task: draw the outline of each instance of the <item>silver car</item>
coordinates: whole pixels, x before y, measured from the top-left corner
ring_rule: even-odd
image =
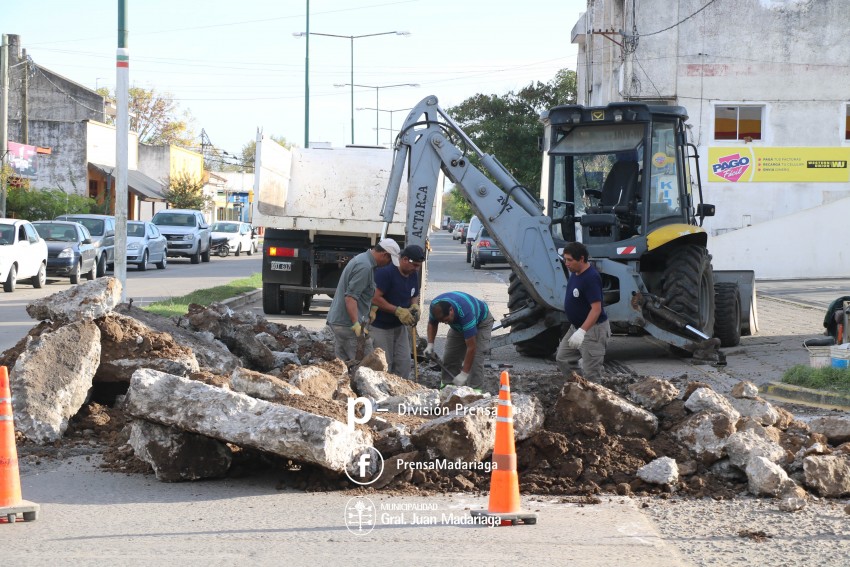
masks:
[[[154,263],[158,269],[165,269],[167,265],[167,240],[151,222],[141,221],[127,221],[127,264],[136,264],[139,271],[146,271],[148,263]]]

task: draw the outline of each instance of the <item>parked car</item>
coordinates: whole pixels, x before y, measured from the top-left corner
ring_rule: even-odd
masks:
[[[257,250],[256,240],[254,234],[254,229],[250,224],[236,221],[218,221],[213,224],[211,228],[213,240],[221,238],[226,238],[231,252],[232,252],[238,257],[243,250],[250,256]]]
[[[154,263],[158,269],[165,269],[167,265],[167,239],[163,236],[155,225],[146,221],[127,221],[127,264],[136,264],[138,271],[146,271],[148,263]]]
[[[459,235],[459,239],[458,239],[462,244],[466,244],[467,236],[469,228],[469,223],[464,223],[464,225],[461,230]]]
[[[463,227],[469,223],[462,222],[458,222],[455,226],[452,232],[452,240],[460,240],[461,234]]]
[[[467,231],[466,237],[464,241],[466,245],[466,262],[470,264],[471,260],[472,243],[482,227],[482,223],[475,214],[471,219]]]
[[[97,273],[97,250],[87,229],[79,223],[62,221],[37,221],[32,223],[39,235],[46,241],[48,250],[47,269],[47,276],[68,276],[72,284],[79,283],[80,275],[84,274],[87,280],[95,280]]]
[[[45,284],[48,254],[46,243],[39,235],[31,223],[21,220],[2,218],[0,222],[0,279],[3,283],[4,292],[13,292],[18,281],[29,278],[31,285],[36,288],[40,288]]]
[[[486,228],[482,227],[473,242],[472,247],[472,267],[479,270],[484,264],[503,263],[507,263],[507,260],[495,241],[492,238]]]
[[[155,214],[151,221],[168,240],[168,257],[185,257],[190,258],[192,264],[210,261],[211,243],[211,233],[210,228],[201,212],[197,210],[183,209],[166,209]]]
[[[55,220],[77,222],[85,226],[90,234],[97,253],[97,277],[104,277],[107,269],[114,269],[114,259],[115,221],[114,216],[94,214],[75,214],[58,216]]]

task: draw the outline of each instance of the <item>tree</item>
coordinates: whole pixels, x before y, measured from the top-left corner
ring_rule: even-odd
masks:
[[[195,135],[192,126],[194,121],[189,110],[180,111],[179,106],[170,93],[159,93],[152,89],[146,89],[139,87],[130,87],[128,93],[129,97],[128,106],[130,118],[130,130],[136,132],[139,136],[139,141],[146,144],[159,145],[196,146]],[[100,88],[97,92],[106,98],[115,99],[115,94],[104,88]],[[114,123],[114,119],[110,117],[107,122]]]
[[[166,200],[170,207],[175,208],[202,210],[208,210],[212,207],[213,199],[203,192],[204,181],[184,173],[177,177],[168,179],[168,187],[165,192]]]
[[[503,95],[492,95],[478,94],[449,109],[448,112],[481,150],[496,157],[517,180],[535,195],[539,193],[541,178],[541,159],[538,148],[538,138],[544,133],[539,118],[541,112],[558,105],[576,103],[576,76],[574,71],[563,69],[548,83],[534,82],[515,93],[511,91]],[[476,156],[471,155],[472,162],[479,166]]]
[[[243,166],[248,170],[253,171],[255,158],[256,146],[256,140],[252,140],[243,145],[241,152]],[[289,143],[284,136],[271,135],[270,138],[280,145],[290,150],[294,145],[293,143]]]
[[[454,185],[448,193],[443,196],[443,214],[449,216],[453,219],[466,221],[470,220],[473,214],[471,207],[459,189]]]

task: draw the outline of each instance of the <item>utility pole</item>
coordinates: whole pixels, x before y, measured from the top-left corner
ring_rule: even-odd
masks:
[[[126,256],[127,234],[128,192],[129,117],[128,108],[129,86],[129,58],[127,20],[127,0],[118,0],[118,45],[116,53],[116,97],[117,101],[116,132],[116,186],[115,217],[116,221],[115,236],[115,252],[114,272],[121,285],[121,302],[126,302],[126,273],[127,269]]]
[[[309,26],[310,4],[309,0],[306,0],[306,29],[305,74],[305,140],[304,147],[309,149],[309,119],[310,115],[309,108],[309,52],[310,30]]]
[[[0,218],[6,218],[6,208],[7,186],[6,168],[8,151],[8,91],[9,87],[8,66],[9,47],[7,34],[3,34],[0,49],[0,90]]]
[[[29,64],[25,49],[22,57],[24,58],[23,65],[22,94],[21,113],[21,137],[23,145],[29,145],[28,112],[28,100]]]

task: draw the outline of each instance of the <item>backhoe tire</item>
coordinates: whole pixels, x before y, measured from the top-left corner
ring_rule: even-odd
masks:
[[[262,294],[263,310],[265,314],[277,315],[281,313],[281,297],[280,286],[277,284],[271,284],[263,283]]]
[[[715,315],[715,301],[714,278],[710,256],[705,248],[699,245],[688,244],[679,247],[673,251],[663,274],[661,296],[667,299],[666,306],[694,324],[696,328],[710,337],[714,335]]]
[[[741,306],[738,284],[731,283],[716,283],[714,287],[715,291],[715,336],[720,339],[722,347],[730,347],[739,345],[741,336]]]
[[[517,352],[523,356],[539,358],[548,358],[554,354],[560,341],[560,326],[555,326],[547,329],[533,338],[515,344]],[[526,304],[530,297],[524,285],[515,273],[510,273],[508,293],[509,291],[508,310],[513,311],[518,310]],[[511,332],[520,331],[532,325],[535,321],[522,321],[511,326]]]

